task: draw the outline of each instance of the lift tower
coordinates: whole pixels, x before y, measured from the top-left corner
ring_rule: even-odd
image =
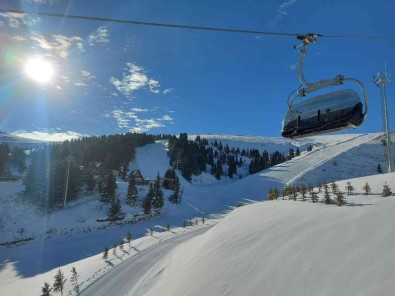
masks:
[[[380,88],[380,95],[382,99],[383,103],[383,114],[384,118],[383,119],[385,127],[386,139],[386,144],[388,167],[388,171],[389,173],[394,172],[394,168],[393,159],[392,149],[391,132],[389,124],[388,112],[386,96],[386,84],[391,81],[390,76],[385,70],[385,74],[378,72],[374,77],[374,82],[376,86]]]

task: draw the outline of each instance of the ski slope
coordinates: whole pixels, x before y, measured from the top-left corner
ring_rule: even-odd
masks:
[[[177,247],[145,275],[138,293],[132,295],[252,295],[270,295],[277,296],[300,295],[308,296],[325,295],[392,295],[395,288],[395,258],[393,251],[395,236],[393,229],[395,222],[395,197],[355,195],[347,198],[349,205],[341,207],[309,202],[281,200],[253,204],[236,209],[208,232]],[[380,192],[385,182],[395,188],[395,173],[350,180],[359,193],[364,183],[369,181],[373,192]],[[339,189],[344,190],[345,182],[339,182]]]
[[[110,247],[131,231],[135,239],[145,236],[151,227],[155,232],[165,232],[165,225],[182,226],[183,221],[228,212],[241,204],[264,200],[269,188],[277,187],[282,188],[286,183],[305,181],[316,185],[315,174],[322,175],[322,167],[326,167],[325,179],[336,180],[338,176],[336,169],[353,168],[355,155],[349,152],[368,145],[366,157],[371,158],[377,154],[376,150],[370,151],[371,143],[381,149],[380,145],[376,139],[380,134],[366,134],[364,135],[346,135],[318,137],[287,143],[282,139],[266,139],[259,146],[259,139],[253,138],[242,143],[242,137],[233,137],[227,136],[222,138],[223,144],[227,143],[248,149],[258,148],[262,151],[271,148],[276,149],[276,142],[285,152],[291,147],[304,147],[314,145],[313,152],[302,152],[300,156],[280,165],[241,179],[225,179],[220,182],[204,182],[213,176],[204,173],[200,183],[189,183],[181,178],[184,191],[182,203],[177,206],[166,201],[163,214],[148,221],[132,225],[116,226],[108,226],[95,220],[106,215],[108,206],[104,206],[93,196],[75,203],[65,209],[39,216],[30,209],[28,205],[22,203],[20,208],[18,195],[22,189],[21,182],[1,184],[0,199],[6,206],[0,210],[0,234],[2,238],[28,236],[39,231],[43,235],[34,241],[19,247],[12,248],[0,247],[0,291],[14,291],[16,287],[23,286],[22,292],[13,295],[37,295],[44,280],[51,281],[58,267],[65,266],[70,269],[74,263],[81,273],[92,282],[97,278],[97,271],[85,264],[85,258],[96,257],[94,266],[101,269],[100,274],[112,269],[111,266],[103,267],[99,257],[105,246]],[[169,167],[166,142],[163,141],[138,148],[136,159],[130,164],[131,168],[141,170],[145,178],[154,179],[159,171],[162,176]],[[344,164],[339,162],[339,166],[330,168],[327,164],[340,157],[349,161]],[[123,197],[126,192],[127,184],[118,179],[119,193]],[[370,174],[371,170],[364,168],[358,174]],[[132,216],[136,209],[127,209]],[[125,201],[121,199],[122,206],[126,208]],[[19,229],[24,229],[24,233],[19,233]],[[145,192],[140,192],[142,199]],[[164,192],[167,197],[171,192]]]

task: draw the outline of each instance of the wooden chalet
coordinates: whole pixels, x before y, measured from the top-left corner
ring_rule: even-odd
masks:
[[[136,185],[148,185],[150,184],[150,180],[148,178],[147,180],[143,178],[142,174],[141,174],[140,170],[134,170],[130,173],[129,178],[133,178]]]

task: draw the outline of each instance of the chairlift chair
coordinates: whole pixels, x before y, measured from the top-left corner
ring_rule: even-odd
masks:
[[[311,83],[306,81],[303,74],[303,62],[307,51],[307,47],[310,42],[316,42],[317,34],[308,34],[304,35],[299,35],[296,37],[304,42],[295,48],[303,47],[300,50],[301,55],[298,64],[298,73],[299,79],[302,85],[298,88],[297,93],[288,103],[288,110],[283,121],[281,136],[288,138],[298,138],[331,132],[355,128],[361,125],[365,120],[368,110],[368,101],[364,85],[358,80],[354,78],[346,78],[342,75],[337,75],[333,79],[323,80]],[[344,82],[349,82],[357,84],[361,90],[364,100],[364,106],[359,95],[353,89],[347,89],[335,91],[308,99],[298,103],[294,103],[296,99],[304,97],[313,92],[330,87],[343,85]]]

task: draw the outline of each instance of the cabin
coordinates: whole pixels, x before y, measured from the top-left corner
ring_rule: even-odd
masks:
[[[136,185],[148,185],[150,184],[150,180],[148,178],[147,180],[143,178],[142,174],[141,174],[140,170],[134,170],[130,173],[129,177],[134,179]]]

